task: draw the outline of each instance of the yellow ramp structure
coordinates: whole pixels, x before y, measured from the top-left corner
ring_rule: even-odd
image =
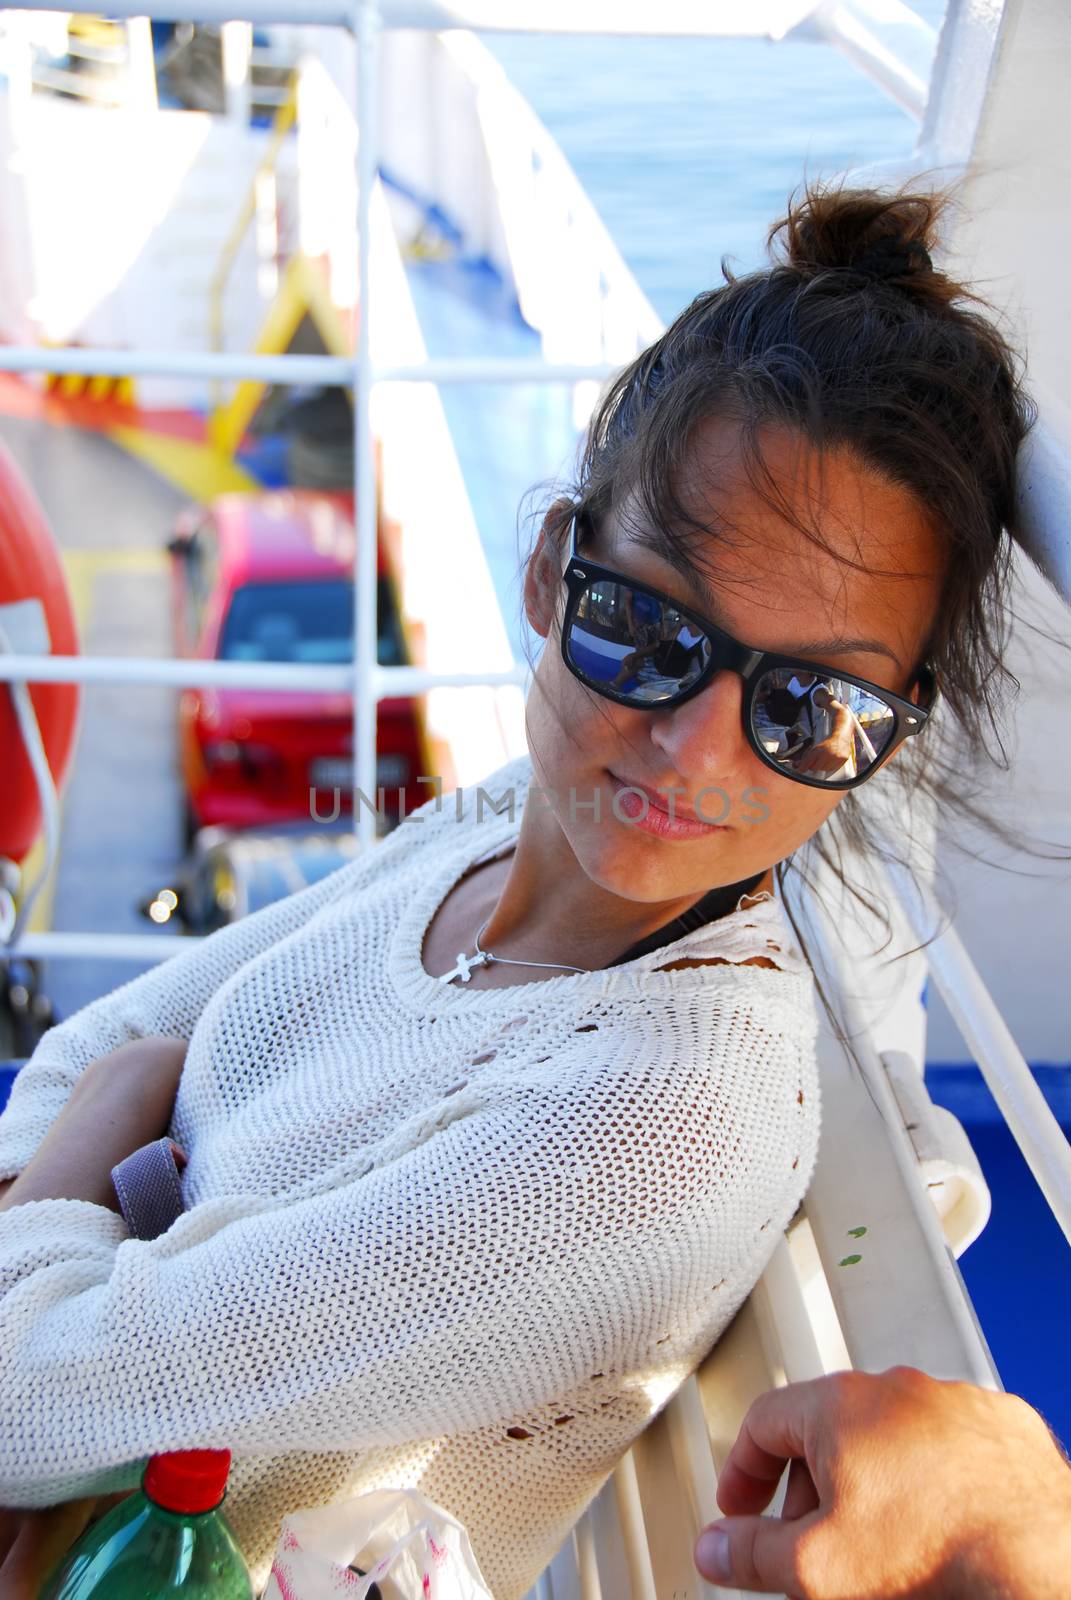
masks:
[[[352,355],[352,339],[342,311],[332,302],[320,267],[308,257],[299,254],[289,261],[278,293],[270,309],[254,347],[255,354],[325,354],[347,357]],[[212,412],[209,435],[213,448],[222,455],[234,457],[270,385],[248,380],[239,383],[230,401]]]
[[[215,446],[134,427],[117,426],[107,431],[113,441],[192,499],[204,504],[225,493],[254,493],[262,489],[259,481],[236,462],[232,453],[223,452]]]

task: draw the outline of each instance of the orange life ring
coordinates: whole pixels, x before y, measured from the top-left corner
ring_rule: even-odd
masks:
[[[11,637],[15,653],[22,653],[20,643],[29,633],[52,655],[77,655],[79,647],[73,607],[59,550],[38,500],[7,448],[0,442],[0,624]],[[37,785],[24,744],[7,682],[0,679],[0,768],[4,777],[0,792],[0,854],[20,864],[38,837],[42,824],[42,809]],[[65,780],[74,749],[80,699],[79,685],[64,683],[31,683],[30,694],[49,766],[58,791]]]

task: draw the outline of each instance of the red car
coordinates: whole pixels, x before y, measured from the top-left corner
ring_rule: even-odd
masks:
[[[343,664],[353,659],[353,494],[287,490],[253,495],[231,494],[182,513],[168,546],[172,559],[175,642],[179,656],[238,661]],[[336,807],[353,812],[352,701],[349,694],[240,689],[192,689],[181,692],[179,707],[180,755],[186,794],[185,834],[187,845],[200,826],[251,827],[313,816],[327,820]],[[384,790],[384,813],[397,817],[403,795],[406,814],[427,799],[430,791],[416,779],[427,772],[421,707],[413,697],[380,702],[377,747],[377,787]],[[378,662],[400,666],[409,660],[394,590],[381,542],[378,569]]]

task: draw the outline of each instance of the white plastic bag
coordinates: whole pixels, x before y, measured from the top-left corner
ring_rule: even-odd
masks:
[[[467,1533],[461,1523],[415,1490],[392,1489],[369,1492],[330,1506],[296,1512],[284,1518],[270,1576],[262,1600],[364,1600],[374,1582],[385,1600],[494,1600],[476,1564]],[[363,1569],[365,1577],[350,1569],[355,1564]]]

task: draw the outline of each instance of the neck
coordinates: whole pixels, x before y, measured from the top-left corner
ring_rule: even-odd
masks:
[[[556,818],[545,808],[524,807],[516,849],[509,861],[504,880],[498,875],[489,883],[484,914],[488,919],[480,941],[484,949],[502,950],[519,958],[554,959],[589,970],[606,966],[622,953],[691,908],[713,884],[673,899],[643,902],[626,899],[594,882],[583,872]],[[768,869],[753,892],[772,891],[774,874]]]

